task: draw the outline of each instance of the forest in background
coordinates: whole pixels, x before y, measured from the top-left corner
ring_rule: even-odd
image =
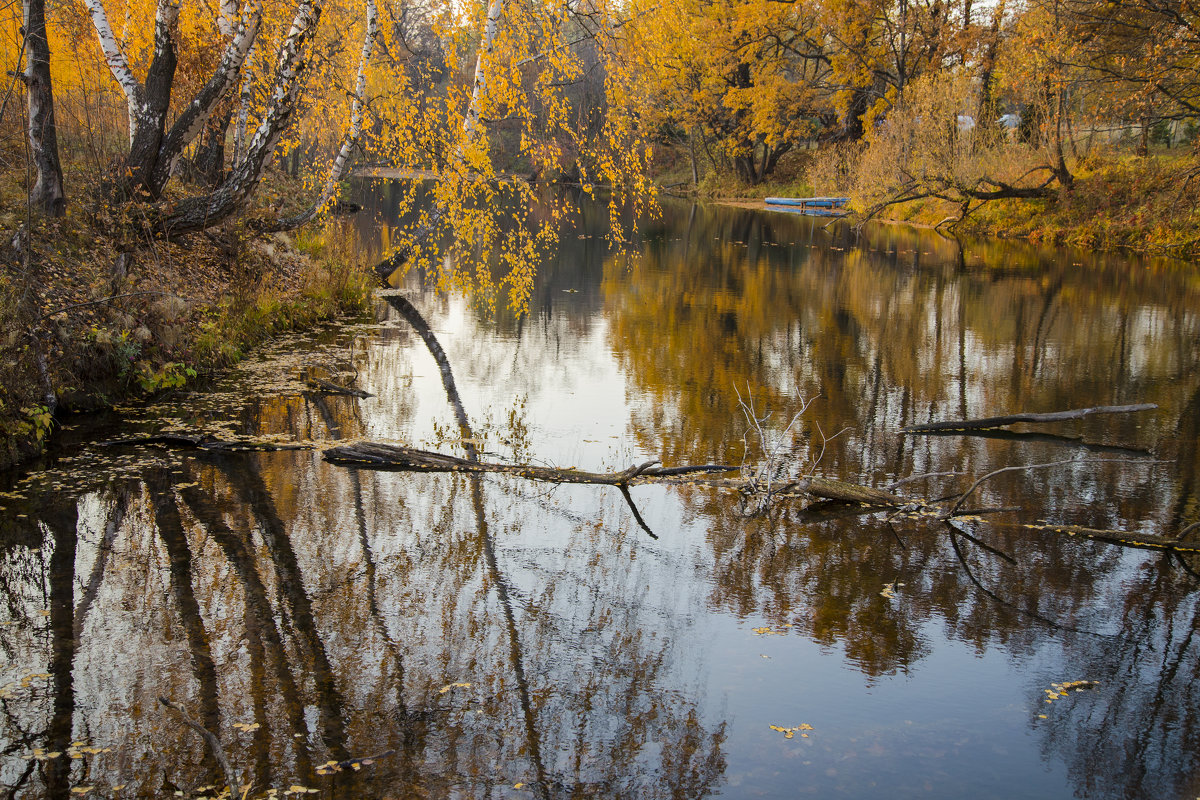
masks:
[[[171,388],[234,358],[256,337],[362,304],[367,282],[310,222],[343,210],[338,186],[354,167],[437,179],[425,196],[412,189],[402,209],[417,222],[396,234],[382,270],[434,263],[439,281],[519,311],[527,305],[535,262],[552,248],[570,201],[544,203],[536,217],[526,211],[547,183],[605,193],[614,222],[653,212],[658,188],[716,196],[814,192],[847,195],[859,220],[882,215],[960,229],[1194,256],[1200,248],[1198,121],[1200,117],[1200,7],[1192,0],[917,0],[591,0],[554,5],[517,0],[470,3],[365,0],[27,0],[8,6],[0,26],[7,82],[0,111],[1,304],[6,319],[0,428],[37,444],[58,409],[107,405],[122,396]],[[611,226],[617,247],[625,226]],[[515,209],[500,223],[496,208]]]

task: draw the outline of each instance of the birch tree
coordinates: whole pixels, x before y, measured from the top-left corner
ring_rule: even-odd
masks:
[[[44,0],[24,0],[23,9],[25,40],[26,70],[21,77],[26,87],[28,99],[28,136],[35,175],[35,180],[30,192],[30,203],[52,217],[64,214],[66,204],[58,149],[50,66],[50,51],[46,32]]]
[[[158,0],[154,23],[153,54],[144,83],[136,79],[109,20],[103,0],[85,0],[106,64],[125,95],[129,125],[129,150],[114,178],[113,185],[128,197],[143,191],[154,199],[159,197],[184,149],[200,134],[217,105],[236,84],[246,56],[257,37],[262,21],[261,0],[248,0],[237,26],[213,74],[167,128],[172,92],[176,77],[180,0]],[[300,25],[315,26],[320,14],[319,6],[313,14],[312,3],[302,3],[296,18]],[[292,30],[287,40],[304,39],[307,31]],[[298,81],[299,75],[285,76],[280,79]]]

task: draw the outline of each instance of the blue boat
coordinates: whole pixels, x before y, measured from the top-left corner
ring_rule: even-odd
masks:
[[[843,207],[848,203],[849,197],[818,197],[798,198],[776,197],[767,197],[764,202],[770,205],[793,206],[819,208],[838,208]]]

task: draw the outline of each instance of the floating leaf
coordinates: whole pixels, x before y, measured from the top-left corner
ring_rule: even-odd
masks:
[[[447,685],[439,689],[438,693],[443,695],[455,688],[470,688],[473,684],[462,682],[455,682]]]
[[[800,725],[792,727],[786,727],[770,725],[770,729],[779,732],[784,733],[786,739],[792,739],[797,732],[814,730],[813,726],[806,723],[801,723]],[[808,733],[801,733],[801,738],[808,738]]]

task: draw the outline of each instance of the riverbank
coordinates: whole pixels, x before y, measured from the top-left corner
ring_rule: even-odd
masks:
[[[1200,261],[1200,205],[1193,199],[1200,190],[1200,155],[1178,151],[1161,151],[1145,157],[1117,153],[1085,160],[1075,166],[1075,186],[1048,199],[1003,199],[980,204],[954,229],[973,236],[1019,239],[1037,243],[1103,250],[1126,250]],[[796,196],[812,193],[811,187],[793,173],[758,187],[728,179],[705,178],[695,196],[715,202],[761,208],[763,197],[773,195]],[[961,206],[933,198],[891,207],[880,220],[931,227],[959,218]]]
[[[252,237],[236,226],[177,242],[131,241],[118,232],[130,229],[102,214],[72,205],[65,218],[51,220],[28,214],[16,179],[0,193],[0,230],[7,231],[0,249],[0,351],[0,469],[40,452],[59,415],[94,410],[201,382],[239,360],[247,351],[271,336],[365,309],[373,287],[366,271],[332,255],[318,226],[290,234]],[[280,184],[264,194],[268,201],[297,190],[278,178]]]

